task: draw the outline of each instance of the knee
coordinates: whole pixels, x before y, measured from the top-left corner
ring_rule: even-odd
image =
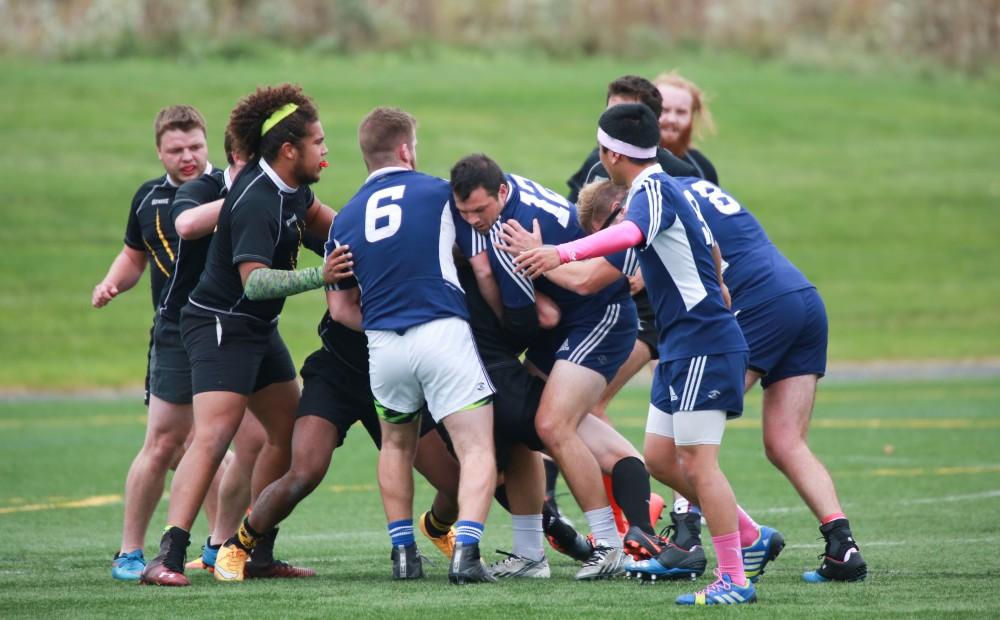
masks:
[[[184,446],[185,436],[179,436],[175,433],[165,432],[154,434],[144,445],[143,451],[147,458],[159,466],[166,468],[171,467],[179,458],[183,454]]]
[[[286,475],[289,492],[297,502],[309,495],[319,484],[322,480],[325,472],[321,472],[316,468],[294,466]]]
[[[545,445],[550,447],[561,444],[566,437],[567,430],[563,422],[555,416],[538,416],[536,420],[536,431],[539,437]]]
[[[805,444],[800,438],[793,436],[765,436],[764,443],[765,454],[768,459],[774,466],[783,471],[787,469],[794,460],[794,454],[804,448]]]
[[[674,460],[665,458],[663,455],[646,455],[645,461],[646,469],[652,477],[661,482],[668,483],[676,474],[676,464]]]

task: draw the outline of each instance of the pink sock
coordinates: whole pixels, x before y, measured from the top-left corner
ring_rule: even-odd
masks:
[[[835,520],[842,519],[846,519],[846,515],[842,512],[836,512],[838,513],[833,513],[821,519],[821,525],[825,525]]]
[[[746,578],[744,570],[741,549],[741,536],[739,532],[734,532],[725,535],[712,537],[713,544],[717,558],[720,574],[729,576],[733,583],[741,586],[746,584]]]
[[[740,542],[741,547],[746,547],[755,543],[759,535],[759,525],[739,506],[737,505]]]

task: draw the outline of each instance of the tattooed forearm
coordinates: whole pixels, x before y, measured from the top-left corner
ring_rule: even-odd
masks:
[[[305,269],[292,271],[266,268],[259,268],[252,271],[247,278],[244,288],[245,296],[251,300],[264,300],[281,298],[322,287],[324,283],[320,266]]]

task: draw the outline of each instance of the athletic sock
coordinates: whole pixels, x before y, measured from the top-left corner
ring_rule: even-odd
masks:
[[[513,543],[513,554],[535,561],[544,559],[542,519],[542,514],[535,515],[512,515]]]
[[[414,535],[412,519],[404,519],[395,521],[389,523],[387,527],[391,542],[394,547],[399,546],[410,546],[415,544],[415,540]]]
[[[835,512],[822,518],[820,521],[820,525],[826,525],[831,522],[842,519],[847,520],[846,515],[842,512]]]
[[[693,507],[690,503],[686,498],[682,496],[678,496],[674,501],[673,508],[673,512],[679,514],[685,514]]]
[[[630,525],[637,526],[649,535],[656,534],[649,520],[650,516],[649,510],[650,488],[649,475],[643,462],[635,457],[627,457],[620,460],[614,465],[611,476],[614,499],[621,508]]]
[[[257,540],[264,535],[259,533],[252,528],[249,523],[249,516],[244,518],[237,532],[227,543],[231,543],[248,552],[256,546]]]
[[[587,521],[591,531],[596,540],[602,540],[609,545],[613,547],[621,548],[623,544],[614,521],[612,510],[610,506],[609,506],[585,512],[584,515]]]
[[[744,570],[741,549],[741,536],[739,531],[724,535],[712,537],[713,545],[717,558],[720,574],[729,576],[734,585],[742,586],[746,585],[747,581]]]
[[[546,478],[545,487],[545,499],[555,507],[557,506],[555,498],[555,490],[559,472],[557,463],[553,460],[547,459],[543,459],[543,464]]]
[[[465,545],[474,544],[478,544],[483,535],[484,528],[484,524],[478,522],[465,520],[460,520],[455,523],[456,535],[456,543],[461,543]]]
[[[740,541],[741,547],[747,547],[753,545],[758,539],[760,531],[759,525],[743,510],[741,506],[737,506],[739,529]]]
[[[426,514],[424,525],[428,533],[433,537],[437,538],[446,535],[453,524],[440,519],[435,514],[432,507]]]

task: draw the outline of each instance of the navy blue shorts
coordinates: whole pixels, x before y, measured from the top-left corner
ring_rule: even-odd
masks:
[[[570,325],[561,325],[551,330],[543,331],[527,352],[526,358],[545,374],[550,373],[555,361],[562,359],[595,371],[602,375],[609,383],[630,355],[637,338],[638,322],[634,303],[628,300],[626,302],[609,304],[602,313],[595,313],[592,321],[575,322]]]
[[[815,287],[785,294],[754,307],[737,311],[736,317],[750,349],[750,369],[762,374],[761,385],[765,389],[775,382],[791,377],[814,374],[821,377],[825,374],[828,338],[828,323],[824,302]]]
[[[652,405],[664,412],[672,414],[681,411],[723,410],[729,419],[742,416],[745,374],[748,362],[748,353],[738,352],[659,362],[655,370],[650,401]]]

